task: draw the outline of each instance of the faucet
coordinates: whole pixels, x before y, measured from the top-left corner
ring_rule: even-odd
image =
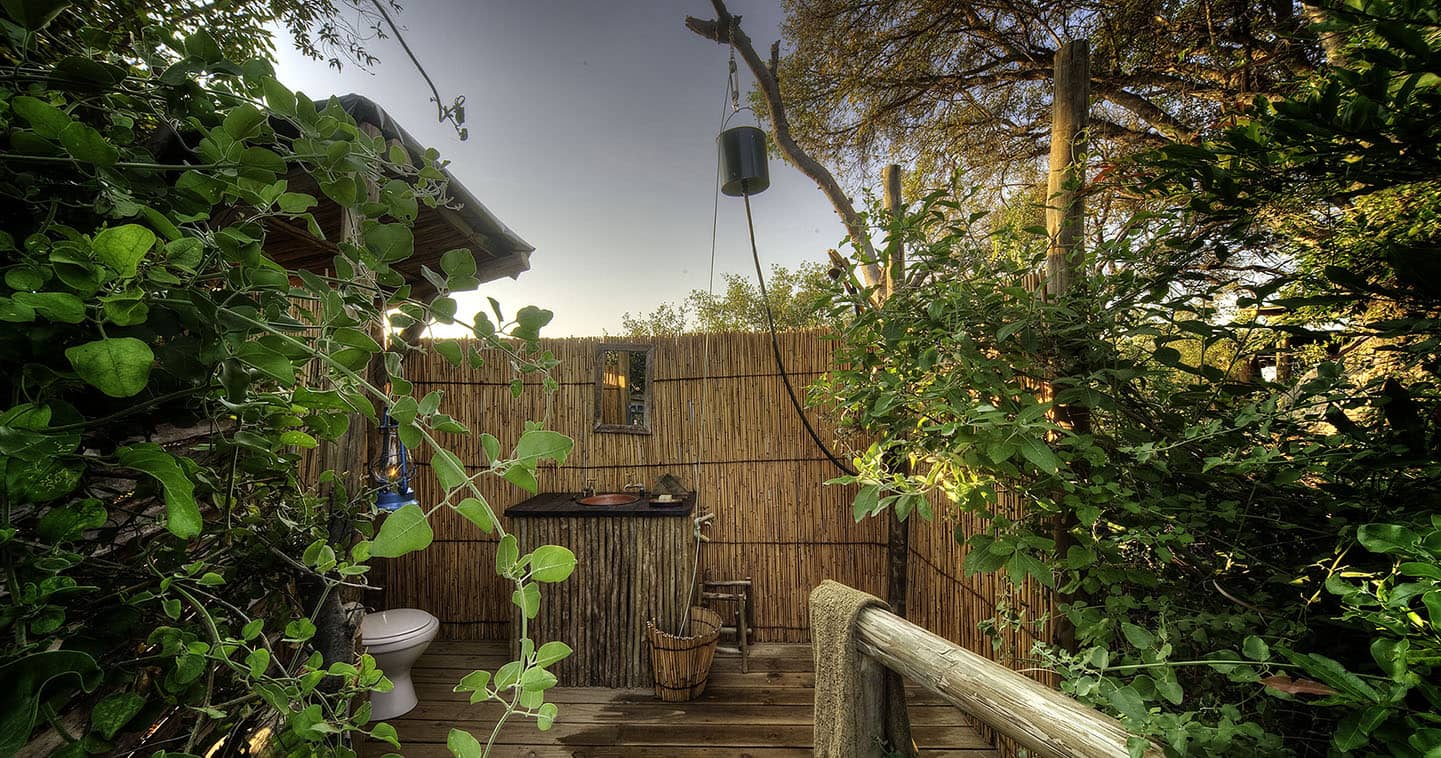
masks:
[[[627,492],[635,491],[643,497],[646,493],[645,487],[643,483],[635,482],[637,483],[628,483],[623,486],[622,491]]]

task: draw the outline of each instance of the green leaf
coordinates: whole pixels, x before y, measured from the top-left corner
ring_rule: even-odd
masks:
[[[265,345],[258,342],[245,342],[236,351],[237,358],[287,387],[295,383],[295,366],[291,360]]]
[[[370,732],[370,736],[374,739],[385,742],[394,747],[400,747],[397,730],[388,723],[382,722],[374,726]]]
[[[318,203],[315,197],[307,193],[285,192],[277,200],[277,205],[282,212],[293,214],[303,213]]]
[[[1256,661],[1267,661],[1270,657],[1270,650],[1268,644],[1258,636],[1252,635],[1246,637],[1243,642],[1242,651],[1246,657]]]
[[[290,641],[297,641],[302,642],[313,638],[317,630],[313,622],[306,618],[301,618],[290,622],[286,626],[284,630],[284,638]]]
[[[278,440],[281,445],[294,446],[306,449],[312,449],[318,446],[317,440],[311,435],[301,431],[292,429],[281,433]]]
[[[32,266],[21,266],[7,269],[4,276],[4,281],[12,290],[21,291],[29,291],[41,289],[49,278],[47,274]]]
[[[446,274],[449,279],[473,279],[476,274],[476,264],[473,254],[467,249],[452,249],[442,255],[441,262],[442,271]]]
[[[284,174],[288,168],[284,159],[277,153],[267,148],[259,147],[248,147],[241,153],[240,162],[245,168],[264,173],[258,176],[246,174],[252,178],[259,178],[270,182],[275,176],[268,176]]]
[[[1336,750],[1344,753],[1352,751],[1365,745],[1370,741],[1369,735],[1360,725],[1362,713],[1358,711],[1351,711],[1344,716],[1337,726],[1332,738],[1332,743]]]
[[[872,483],[859,488],[853,504],[853,519],[858,523],[876,512],[878,506],[879,486]]]
[[[132,719],[138,714],[145,704],[145,699],[132,692],[111,694],[94,705],[91,711],[90,718],[91,728],[107,740],[113,739],[118,732]]]
[[[68,0],[0,0],[0,8],[18,24],[25,29],[32,31],[42,29],[69,4]]]
[[[549,583],[561,582],[568,578],[574,570],[577,561],[573,552],[563,546],[545,545],[535,550],[532,555],[531,562],[531,576],[535,581]]]
[[[1026,552],[1017,551],[1005,562],[1008,573],[1013,583],[1020,584],[1028,575],[1047,587],[1053,587],[1054,583],[1053,572],[1042,563]]]
[[[385,517],[371,547],[371,555],[376,557],[393,558],[423,549],[430,545],[433,540],[433,531],[424,512],[418,505],[412,504],[403,507]]]
[[[533,667],[525,670],[521,678],[521,685],[523,689],[532,691],[537,690],[543,691],[554,687],[558,681],[556,676],[543,668]]]
[[[28,742],[36,720],[42,696],[63,693],[64,689],[57,689],[68,680],[86,692],[92,692],[103,678],[103,673],[89,654],[73,650],[54,650],[27,655],[0,667],[0,682],[5,683],[0,689],[0,755],[14,755]]]
[[[443,488],[448,491],[464,485],[468,478],[463,465],[458,457],[449,451],[437,448],[431,458],[431,466]]]
[[[1046,444],[1042,441],[1033,437],[1022,437],[1020,441],[1020,450],[1023,457],[1033,465],[1047,473],[1053,474],[1057,472],[1060,465],[1060,461]]]
[[[558,465],[563,465],[573,446],[573,441],[567,436],[554,431],[532,430],[523,433],[515,449],[515,457],[521,464],[533,469],[540,460],[554,460]]]
[[[266,77],[262,85],[266,104],[269,109],[282,115],[290,116],[296,114],[296,99],[294,93],[273,77]]]
[[[520,488],[533,494],[538,493],[538,483],[534,474],[531,470],[522,465],[515,465],[508,468],[503,474],[503,478]]]
[[[452,728],[447,736],[447,746],[454,758],[480,758],[483,754],[481,745],[477,739],[469,733],[460,729]]]
[[[148,228],[134,224],[126,224],[121,226],[107,228],[95,236],[92,246],[97,258],[108,267],[126,278],[133,278],[137,273],[139,263],[153,247],[157,239],[155,234]]]
[[[97,499],[85,499],[58,506],[45,513],[36,526],[36,531],[42,539],[52,543],[66,542],[79,538],[85,530],[103,526],[108,519],[108,511]]]
[[[176,536],[185,539],[198,536],[204,524],[193,492],[193,485],[176,458],[158,445],[151,443],[142,443],[117,449],[116,454],[119,465],[147,473],[161,484],[167,511],[167,529]]]
[[[265,648],[260,648],[252,651],[246,656],[245,663],[248,668],[250,677],[258,679],[263,676],[269,666],[271,660],[270,653]],[[286,631],[289,632],[289,626]]]
[[[341,327],[334,330],[332,337],[337,343],[356,348],[372,353],[379,353],[382,349],[381,345],[369,335],[362,331],[351,327]],[[412,398],[402,398],[408,399],[414,402]]]
[[[538,586],[533,584],[526,584],[523,588],[512,593],[512,603],[518,607],[527,619],[533,619],[538,615],[541,598]]]
[[[1358,541],[1368,550],[1377,553],[1395,553],[1404,552],[1409,548],[1419,543],[1420,538],[1417,533],[1406,527],[1393,524],[1367,524],[1360,527],[1357,534]]]
[[[517,539],[511,534],[506,534],[497,545],[496,560],[496,573],[503,576],[509,575],[519,561],[519,552]]]
[[[1156,640],[1151,632],[1137,625],[1124,621],[1121,625],[1121,629],[1128,643],[1142,651],[1149,651],[1154,649]]]
[[[455,341],[445,340],[439,340],[432,343],[432,348],[446,360],[451,366],[458,367],[461,365],[463,358],[463,351],[461,345]]]
[[[72,157],[80,161],[102,167],[111,167],[119,160],[119,150],[112,144],[97,130],[81,122],[72,122],[63,129],[59,137],[61,143]]]
[[[144,295],[138,291],[106,296],[101,298],[105,318],[110,322],[118,326],[131,326],[143,323],[148,319],[149,307],[143,299]]]
[[[475,670],[464,676],[460,681],[453,689],[454,692],[479,691],[484,690],[490,681],[490,673],[484,670]]]
[[[495,527],[492,513],[486,502],[476,497],[467,497],[454,506],[455,511],[478,527],[487,534],[493,533]]]
[[[79,298],[68,293],[52,292],[31,293],[27,292],[16,292],[13,298],[14,302],[30,308],[52,322],[74,324],[84,321],[86,314],[85,304]]]
[[[516,314],[516,326],[512,331],[512,335],[518,339],[534,340],[539,338],[540,329],[551,321],[554,315],[552,311],[531,306],[524,306]]]
[[[566,643],[558,641],[552,641],[543,644],[536,652],[535,666],[545,667],[569,657],[573,652],[572,648]]]
[[[243,140],[255,134],[265,121],[265,115],[256,107],[248,103],[241,103],[229,111],[223,120],[223,127],[230,136],[237,140]]]
[[[58,139],[63,130],[73,122],[72,118],[62,110],[46,102],[33,97],[21,95],[11,101],[11,109],[30,123],[33,130],[39,135],[48,139]]]
[[[537,729],[541,731],[547,731],[552,727],[556,719],[558,712],[558,706],[554,703],[545,703],[538,709],[537,716]]]
[[[1178,705],[1184,700],[1184,692],[1179,682],[1174,668],[1167,666],[1162,666],[1156,670],[1155,683],[1157,693],[1174,705]]]
[[[394,263],[408,258],[414,253],[414,239],[412,231],[408,225],[396,223],[383,224],[377,223],[365,231],[364,238],[367,248],[381,260],[387,263]]]
[[[489,462],[493,463],[499,459],[500,451],[500,442],[495,436],[489,433],[481,433],[480,438],[481,444]]]
[[[1145,720],[1148,714],[1144,701],[1135,689],[1129,685],[1114,690],[1108,695],[1108,699],[1113,708],[1126,717],[1134,721],[1141,722]]]
[[[185,38],[183,45],[187,55],[203,63],[212,64],[224,61],[224,55],[216,41],[207,31],[200,30]]]

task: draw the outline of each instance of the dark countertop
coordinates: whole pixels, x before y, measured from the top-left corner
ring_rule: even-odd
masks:
[[[504,510],[504,516],[525,518],[546,517],[665,517],[690,516],[695,507],[695,498],[693,493],[677,504],[653,505],[648,501],[651,495],[631,504],[616,506],[605,506],[583,505],[575,501],[580,497],[577,493],[541,493]]]

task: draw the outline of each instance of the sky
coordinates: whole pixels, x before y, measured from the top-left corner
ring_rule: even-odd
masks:
[[[447,102],[457,94],[465,95],[469,138],[461,143],[451,125],[438,123],[428,89],[395,40],[376,40],[370,49],[382,62],[368,71],[350,64],[338,71],[298,53],[283,34],[276,40],[279,79],[314,98],[356,92],[378,103],[418,140],[439,150],[454,176],[500,219],[535,247],[530,271],[459,297],[462,314],[486,307],[486,296],[498,298],[509,315],[522,305],[536,305],[556,313],[545,336],[619,335],[624,312],[643,313],[709,285],[716,165],[715,139],[724,116],[728,49],[691,33],[682,23],[686,15],[712,18],[709,0],[408,0],[396,22]],[[845,235],[838,217],[812,181],[771,155],[771,189],[751,199],[763,265],[820,261]],[[717,218],[716,282],[724,272],[753,276],[741,199],[721,196]],[[727,6],[761,50],[780,37],[780,0],[729,0]],[[752,87],[744,62],[738,61],[743,90]],[[730,124],[754,123],[742,112]]]

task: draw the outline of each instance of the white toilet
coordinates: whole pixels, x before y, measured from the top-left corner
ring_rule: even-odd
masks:
[[[371,692],[371,719],[376,722],[398,717],[413,709],[418,703],[411,677],[411,668],[438,633],[439,619],[422,610],[403,608],[368,614],[362,619],[360,630],[362,644],[394,686],[390,692]]]

